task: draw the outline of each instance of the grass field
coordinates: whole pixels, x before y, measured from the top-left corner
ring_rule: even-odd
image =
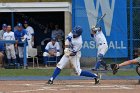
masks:
[[[54,68],[51,68],[47,69],[0,69],[0,76],[50,76],[53,72]],[[137,76],[137,74],[135,70],[121,70],[115,75],[118,76]],[[62,71],[60,75],[61,76],[70,76],[75,75],[73,71],[73,69],[66,69],[62,70]],[[105,73],[105,75],[110,76],[112,76],[112,72],[109,72]]]

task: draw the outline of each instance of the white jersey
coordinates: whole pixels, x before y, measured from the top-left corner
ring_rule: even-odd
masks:
[[[3,40],[15,40],[14,32],[10,32],[12,31],[8,32],[5,32],[3,36]]]
[[[103,43],[107,44],[107,41],[102,31],[97,31],[95,35],[94,33],[94,38],[97,45],[97,46],[101,44],[105,44]]]
[[[56,42],[53,46],[52,42],[50,42],[46,45],[45,50],[49,51],[49,50],[53,49],[57,51],[60,51],[60,46],[58,42]]]
[[[3,35],[3,40],[15,40],[14,32],[10,31],[11,32],[5,32]],[[6,44],[7,46],[12,45],[14,44]]]
[[[27,38],[30,39],[31,39],[33,34],[34,34],[34,29],[30,26],[29,25],[26,29],[27,33]]]
[[[76,38],[73,38],[73,34],[70,32],[67,37],[67,40],[69,37],[70,42],[69,40],[70,44],[70,51],[77,52],[79,52],[80,51],[82,47],[82,42],[83,44],[82,39],[82,37],[80,36]],[[70,39],[71,39],[71,40],[70,41]]]

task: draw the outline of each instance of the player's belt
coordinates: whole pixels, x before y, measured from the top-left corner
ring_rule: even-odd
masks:
[[[107,43],[99,43],[99,45],[102,45]]]
[[[30,40],[29,38],[28,40]]]

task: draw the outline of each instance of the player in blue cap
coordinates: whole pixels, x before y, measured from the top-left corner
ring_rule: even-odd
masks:
[[[0,30],[0,39],[4,38],[3,37],[3,34],[6,32],[7,26],[8,25],[4,24],[2,26],[2,30]]]
[[[18,48],[19,58],[20,59],[20,65],[23,66],[23,54],[24,54],[24,44],[22,42],[24,42],[26,40],[27,41],[27,31],[24,29],[21,23],[19,23],[17,24],[17,30],[14,33],[15,34],[15,38],[17,40],[17,43],[16,46]],[[28,47],[26,47],[27,58],[28,57]],[[26,43],[27,43],[27,42]],[[27,44],[28,45],[28,44]]]

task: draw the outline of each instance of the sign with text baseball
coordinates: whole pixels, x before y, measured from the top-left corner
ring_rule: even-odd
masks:
[[[79,25],[83,28],[83,32],[82,37],[83,35],[83,41],[82,56],[85,57],[96,57],[97,53],[97,50],[95,41],[91,38],[90,33],[91,32],[90,30],[92,26],[98,24],[98,26],[102,27],[102,30],[107,40],[108,44],[108,48],[109,48],[105,56],[105,57],[110,58],[122,57],[126,57],[128,56],[127,35],[127,11],[126,0],[73,0],[72,5],[72,21],[73,27],[77,25]],[[100,22],[98,22],[98,19],[105,14],[106,14],[103,19],[100,20]]]

